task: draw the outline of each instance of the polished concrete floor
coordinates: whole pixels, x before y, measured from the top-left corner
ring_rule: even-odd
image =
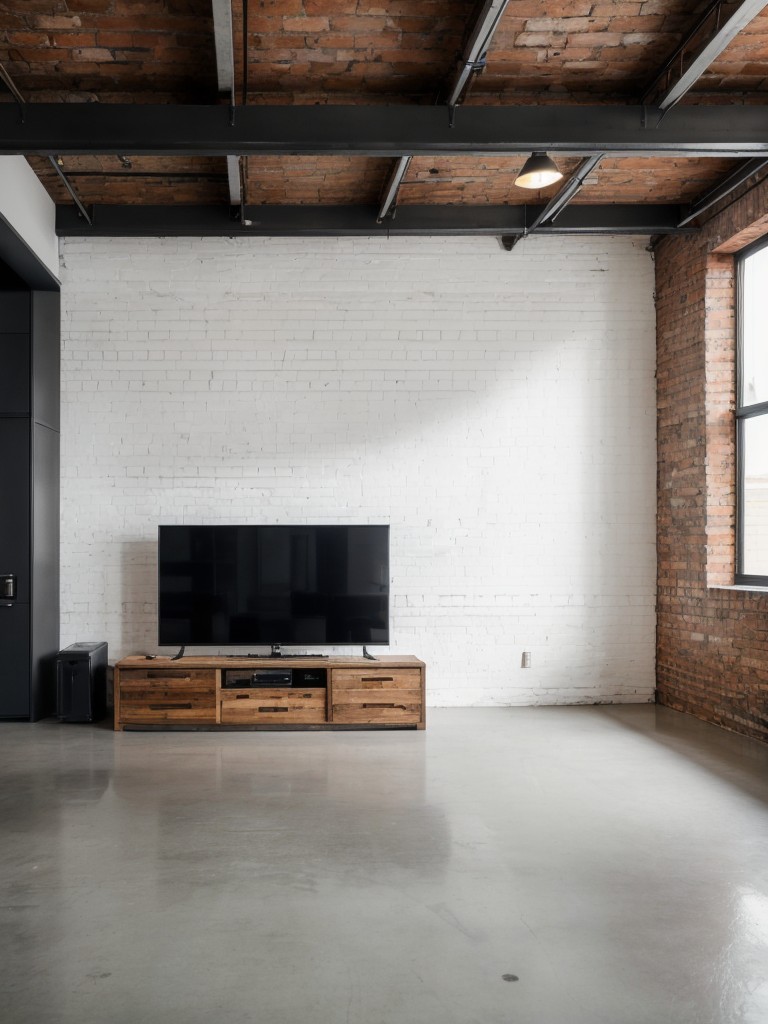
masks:
[[[268,733],[112,733],[105,728],[42,723],[0,725],[0,1019],[6,1024],[305,1024],[766,1024],[768,1011],[768,749],[665,709],[646,706],[435,710],[426,732]]]

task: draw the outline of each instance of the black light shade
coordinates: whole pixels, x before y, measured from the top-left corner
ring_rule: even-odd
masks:
[[[527,160],[515,181],[515,185],[529,189],[538,189],[543,188],[560,180],[563,176],[552,159],[542,152],[534,152]]]

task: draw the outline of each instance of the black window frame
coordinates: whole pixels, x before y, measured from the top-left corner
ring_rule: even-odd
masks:
[[[768,587],[768,575],[748,574],[743,571],[744,563],[744,425],[748,419],[763,416],[768,417],[768,400],[746,406],[742,405],[742,388],[744,345],[743,321],[744,317],[744,265],[746,260],[757,252],[768,247],[768,235],[742,250],[736,255],[736,392],[735,415],[736,479],[736,562],[735,585]]]

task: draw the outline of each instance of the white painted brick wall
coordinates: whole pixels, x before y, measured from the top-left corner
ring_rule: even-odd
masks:
[[[491,239],[67,240],[62,243],[63,319],[62,643],[106,638],[112,657],[156,649],[156,530],[158,523],[391,523],[392,650],[425,658],[432,704],[510,704],[651,700],[654,682],[655,518],[655,425],[653,273],[643,241],[614,238],[531,238],[508,255]],[[532,668],[521,669],[522,650],[532,651]]]

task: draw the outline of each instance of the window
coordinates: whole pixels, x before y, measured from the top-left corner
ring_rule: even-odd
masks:
[[[738,261],[738,346],[736,427],[737,431],[737,583],[768,586],[768,240],[764,240],[741,254]]]

